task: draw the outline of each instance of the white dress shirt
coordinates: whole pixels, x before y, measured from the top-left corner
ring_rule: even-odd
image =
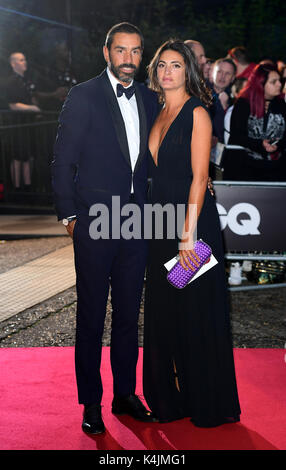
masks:
[[[136,98],[134,94],[129,101],[124,93],[121,97],[117,97],[117,84],[120,83],[114,76],[107,67],[107,73],[117,99],[124,122],[125,126],[129,150],[131,166],[133,172],[138,158],[140,146],[140,137],[139,118]],[[132,182],[131,193],[135,192],[134,191],[133,186],[133,179]],[[133,82],[129,85],[130,87]]]

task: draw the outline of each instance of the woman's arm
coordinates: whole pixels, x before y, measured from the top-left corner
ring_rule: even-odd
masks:
[[[193,113],[193,127],[191,143],[191,163],[193,175],[193,179],[190,188],[187,211],[179,251],[182,267],[188,266],[192,269],[191,265],[188,260],[188,256],[195,261],[196,255],[193,248],[196,237],[197,222],[204,202],[205,192],[207,187],[211,146],[212,130],[211,120],[206,110],[202,107],[196,107]]]

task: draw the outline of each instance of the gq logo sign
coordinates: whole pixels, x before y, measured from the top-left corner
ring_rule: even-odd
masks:
[[[259,227],[261,219],[260,214],[257,208],[253,205],[249,203],[240,203],[236,204],[227,212],[221,203],[216,203],[220,219],[221,229],[224,230],[228,226],[231,231],[238,235],[244,236],[247,235],[260,235]],[[246,214],[249,216],[246,218],[242,218]],[[239,217],[240,215],[244,215],[240,218]]]

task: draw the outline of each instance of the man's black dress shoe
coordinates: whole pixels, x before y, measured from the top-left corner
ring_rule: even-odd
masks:
[[[105,427],[102,419],[101,412],[101,405],[92,404],[90,405],[85,405],[84,408],[82,427],[83,431],[90,434],[100,434],[104,432],[105,431]]]
[[[112,404],[112,414],[122,415],[127,414],[134,418],[134,419],[139,420],[145,422],[158,422],[158,421],[151,412],[147,410],[140,400],[137,395],[131,395],[123,397],[118,396],[114,396]]]

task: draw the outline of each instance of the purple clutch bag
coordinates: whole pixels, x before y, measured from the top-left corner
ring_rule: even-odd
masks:
[[[203,265],[209,261],[211,256],[212,252],[211,248],[204,242],[201,240],[195,241],[194,249],[200,260],[197,267],[192,261],[189,257],[190,262],[194,269],[194,270],[189,269],[185,270],[181,265],[179,261],[171,268],[167,275],[167,279],[175,288],[181,289],[185,287],[199,270],[200,270]]]

